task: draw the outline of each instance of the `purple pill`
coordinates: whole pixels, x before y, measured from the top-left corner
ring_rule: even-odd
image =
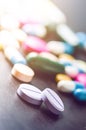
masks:
[[[36,105],[40,105],[42,102],[41,94],[41,90],[32,85],[28,84],[21,84],[17,90],[17,94],[24,100],[32,104]]]
[[[50,88],[46,88],[42,93],[42,99],[50,111],[55,114],[58,115],[59,113],[60,112],[64,111],[64,105],[62,101],[58,95],[52,90]]]

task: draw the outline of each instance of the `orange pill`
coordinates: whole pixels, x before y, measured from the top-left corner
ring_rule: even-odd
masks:
[[[24,82],[30,82],[32,79],[34,75],[34,71],[29,67],[26,65],[19,63],[18,63],[14,65],[12,69],[11,74],[17,79]]]

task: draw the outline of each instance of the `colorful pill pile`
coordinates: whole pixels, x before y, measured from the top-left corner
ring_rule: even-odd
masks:
[[[66,18],[62,12],[50,1],[42,0],[44,1],[36,0],[39,2],[40,6],[40,12],[38,6],[34,0],[34,3],[35,7],[34,10],[26,12],[27,11],[20,13],[23,14],[18,17],[17,15],[17,17],[9,12],[2,13],[4,14],[0,16],[1,23],[0,21],[0,51],[2,50],[6,58],[13,66],[12,70],[11,71],[11,75],[16,79],[22,82],[23,82],[19,87],[17,91],[17,93],[21,98],[29,103],[31,103],[37,105],[41,105],[43,101],[44,103],[48,108],[51,112],[57,115],[60,112],[64,111],[64,105],[62,101],[58,95],[54,91],[49,88],[46,88],[42,91],[36,87],[30,84],[24,84],[32,81],[35,75],[35,70],[37,71],[41,71],[41,73],[45,72],[46,75],[46,73],[53,74],[53,72],[56,76],[55,78],[57,91],[68,93],[72,93],[75,98],[76,99],[80,101],[85,101],[86,103],[86,62],[80,59],[77,59],[73,57],[76,47],[82,47],[85,51],[86,49],[86,34],[81,32],[74,33],[72,29],[66,25]],[[53,39],[49,40],[46,39],[46,36],[49,36],[49,29],[54,31],[57,35],[57,38],[60,37],[60,40]],[[33,0],[31,0],[32,4],[32,8],[33,6]],[[28,14],[31,12],[33,14]]]

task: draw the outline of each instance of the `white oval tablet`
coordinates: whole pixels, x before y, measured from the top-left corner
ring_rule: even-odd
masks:
[[[12,69],[11,74],[17,79],[24,82],[30,82],[32,79],[34,75],[34,71],[29,67],[26,65],[19,63],[18,63],[14,65]]]
[[[75,87],[75,83],[72,81],[68,81],[62,80],[58,82],[57,85],[57,89],[62,92],[71,93],[74,91]]]
[[[40,105],[42,103],[41,94],[41,90],[32,85],[28,84],[21,84],[17,90],[17,94],[24,100],[28,102],[36,105]]]
[[[49,110],[53,113],[57,115],[58,114],[60,114],[58,113],[64,111],[64,105],[62,101],[58,95],[52,90],[50,88],[46,88],[42,93],[42,99],[47,106]]]

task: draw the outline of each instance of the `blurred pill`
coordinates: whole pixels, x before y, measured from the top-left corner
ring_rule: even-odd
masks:
[[[77,67],[73,66],[65,66],[65,73],[72,78],[76,78],[77,74],[78,76],[79,71]]]
[[[58,58],[54,55],[52,53],[46,52],[43,52],[39,53],[39,56],[41,56],[45,58],[49,59],[53,61],[58,61]]]
[[[11,32],[5,30],[1,30],[3,31],[0,31],[0,43],[2,46],[3,50],[7,47],[9,46],[14,47],[18,49],[20,48],[19,42],[15,39],[11,33]]]
[[[41,90],[34,86],[29,84],[23,84],[25,83],[21,84],[17,90],[17,94],[24,100],[29,103],[36,105],[40,105],[42,102],[41,94]]]
[[[77,81],[83,84],[83,86],[84,84],[86,88],[86,73],[81,74],[83,73],[81,73],[77,75],[76,80]]]
[[[3,30],[4,29],[11,30],[15,29],[19,27],[19,22],[15,16],[14,17],[12,13],[12,15],[10,14],[6,14],[2,16],[0,20],[0,24]]]
[[[17,40],[20,42],[24,42],[26,40],[27,36],[25,32],[20,29],[15,29],[11,31],[12,34],[15,38]]]
[[[71,93],[75,91],[75,90],[79,88],[84,89],[84,85],[78,82],[72,81],[62,80],[58,82],[57,85],[57,89],[62,92],[69,93]]]
[[[56,93],[52,90],[49,88],[47,88],[43,90],[42,93],[42,100],[43,100],[45,104],[52,113],[58,115],[60,111],[61,112],[64,111],[64,105],[61,99],[57,94],[58,93]]]
[[[61,59],[66,59],[70,61],[76,60],[75,59],[72,55],[64,53],[62,54],[60,54],[59,57]]]
[[[31,68],[26,65],[18,63],[14,65],[11,71],[11,74],[17,79],[23,82],[30,82],[32,79],[35,73],[34,72]]]
[[[46,46],[46,42],[43,40],[37,37],[33,36],[28,36],[26,40],[24,41],[22,45],[23,49],[25,52],[29,52],[33,51],[38,52],[47,51]]]
[[[7,47],[4,51],[5,57],[13,64],[19,63],[26,64],[26,60],[20,52],[15,48],[11,47]]]
[[[73,47],[69,45],[66,43],[58,41],[51,41],[49,42],[48,42],[46,46],[49,52],[54,53],[52,54],[58,55],[64,53],[70,53],[70,55],[73,51]]]
[[[86,73],[86,62],[82,60],[75,60],[73,63],[73,64],[85,73]]]
[[[24,24],[24,23],[28,23],[29,19],[31,21],[38,21],[36,22],[41,23],[45,25],[50,25],[51,23],[55,24],[53,25],[66,22],[66,18],[64,14],[52,1],[48,0],[47,1],[45,0],[40,0],[42,1],[38,0],[32,0],[28,2],[26,1],[25,3],[25,0],[22,4],[21,2],[23,8],[23,6],[27,7],[18,11],[20,11],[20,22]],[[40,6],[40,11],[39,9]],[[34,2],[34,6],[33,4]],[[34,7],[34,11],[33,9]]]
[[[31,55],[28,54],[26,57],[28,65],[35,70],[37,70],[38,72],[38,70],[42,72],[49,73],[53,73],[51,74],[58,73],[64,73],[65,71],[64,70],[64,66],[57,61],[53,61],[52,59],[48,58],[38,55],[33,56],[33,54],[31,58]]]
[[[57,74],[55,78],[56,82],[58,82],[62,80],[72,80],[69,76],[65,74],[59,74],[61,73]]]
[[[22,30],[27,34],[35,36],[40,37],[42,38],[46,36],[47,32],[47,29],[45,28],[46,27],[41,24],[33,23],[29,23],[24,25],[23,24]]]
[[[73,94],[75,98],[79,101],[85,101],[86,103],[86,89],[76,89]]]
[[[84,47],[86,40],[86,34],[83,32],[77,32],[76,34],[77,38],[78,36],[79,42],[80,47]]]
[[[77,46],[79,44],[79,40],[75,33],[72,31],[70,27],[69,27],[65,24],[59,24],[59,26],[58,24],[56,29],[57,35],[58,35],[65,41],[69,44],[73,46]]]

